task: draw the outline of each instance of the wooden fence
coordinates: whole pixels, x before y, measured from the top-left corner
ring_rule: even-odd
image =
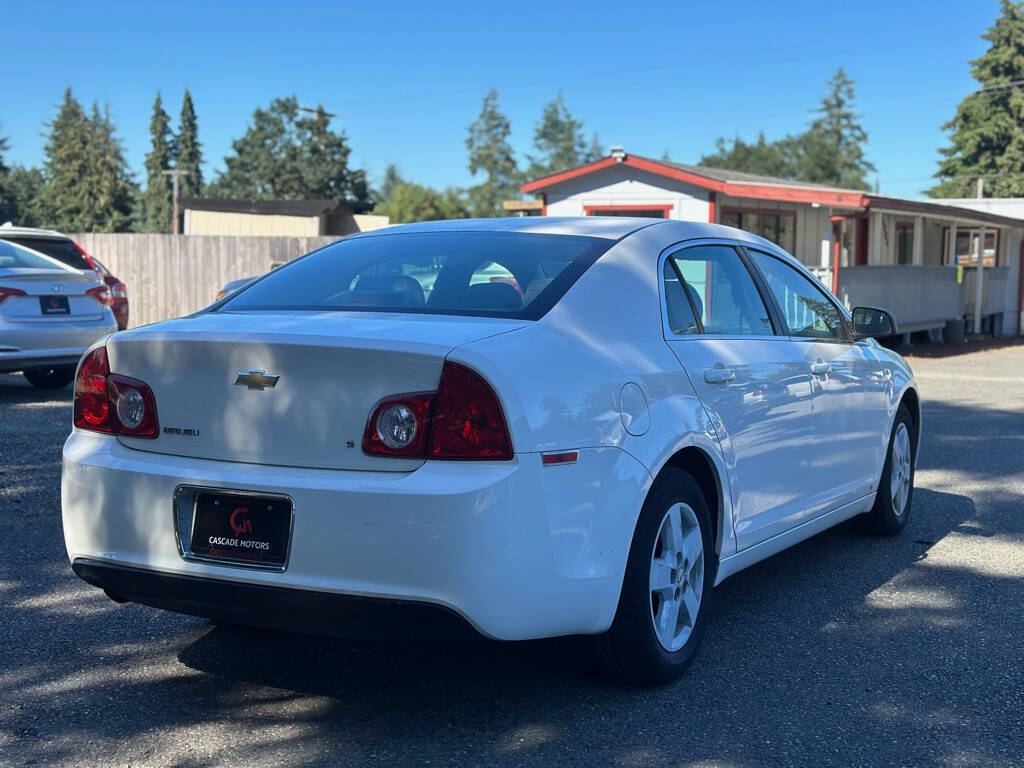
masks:
[[[228,281],[261,275],[268,271],[273,263],[285,262],[338,239],[334,237],[296,237],[216,236],[150,234],[77,234],[72,236],[90,255],[95,257],[126,284],[130,306],[130,325],[137,326],[189,314],[212,303],[221,287]]]

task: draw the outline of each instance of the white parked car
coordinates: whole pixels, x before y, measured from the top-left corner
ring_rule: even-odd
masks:
[[[849,315],[808,271],[770,242],[744,232],[710,224],[618,218],[520,219],[421,223],[348,238],[270,273],[197,315],[119,333],[86,354],[76,377],[73,431],[64,448],[62,499],[66,545],[75,573],[112,597],[222,620],[298,630],[347,633],[395,627],[408,640],[448,623],[503,640],[604,634],[613,671],[634,681],[666,681],[681,673],[696,655],[711,608],[712,587],[731,574],[855,515],[873,532],[896,533],[908,520],[920,426],[919,394],[906,362],[868,337],[896,331],[887,311],[859,308]]]
[[[27,380],[37,388],[52,389],[66,387],[74,378],[77,364],[82,355],[93,343],[119,328],[111,308],[112,298],[110,289],[97,272],[78,270],[40,252],[0,238],[0,373],[21,371]]]

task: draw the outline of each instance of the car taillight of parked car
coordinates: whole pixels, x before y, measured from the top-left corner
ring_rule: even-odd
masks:
[[[438,392],[419,393],[391,396],[380,401],[371,412],[363,437],[363,451],[370,455],[447,460],[507,460],[513,457],[511,442],[501,405],[492,388],[479,374],[467,367],[451,362],[444,362]]]
[[[20,289],[0,286],[0,302],[2,302],[8,298],[14,296],[23,296],[27,295],[26,292]]]
[[[76,428],[103,433],[142,438],[156,438],[160,432],[155,398],[150,387],[140,380],[110,372],[106,347],[98,347],[87,354],[80,364],[75,380],[73,414],[73,423]]]
[[[86,294],[93,297],[101,304],[105,306],[110,306],[112,303],[112,297],[110,288],[104,284],[87,290]]]
[[[126,287],[123,282],[115,282],[110,288],[111,296],[114,298],[127,298]]]

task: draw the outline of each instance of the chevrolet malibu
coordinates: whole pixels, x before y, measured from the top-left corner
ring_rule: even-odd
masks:
[[[66,547],[75,573],[113,598],[234,623],[331,633],[398,632],[409,640],[458,627],[501,640],[600,634],[610,672],[638,683],[671,681],[693,661],[708,622],[714,586],[732,574],[848,518],[873,534],[896,534],[908,521],[920,427],[919,397],[909,366],[872,338],[896,332],[891,314],[875,308],[844,309],[800,263],[764,239],[714,224],[611,218],[511,219],[416,224],[348,238],[290,263],[193,316],[119,333],[91,347],[76,370],[73,431],[63,449],[62,502]]]

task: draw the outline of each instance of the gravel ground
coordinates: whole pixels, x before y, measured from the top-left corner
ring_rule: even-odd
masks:
[[[1024,748],[1024,346],[939,359],[913,359],[925,401],[925,431],[911,521],[902,535],[889,539],[865,538],[843,525],[729,579],[715,591],[715,611],[701,655],[684,679],[663,689],[620,688],[593,676],[578,642],[560,641],[522,644],[420,645],[361,643],[228,628],[139,606],[114,604],[73,576],[64,557],[59,508],[59,454],[69,426],[70,392],[39,394],[14,375],[0,377],[0,765],[154,766],[375,764],[774,765],[1023,765]]]

